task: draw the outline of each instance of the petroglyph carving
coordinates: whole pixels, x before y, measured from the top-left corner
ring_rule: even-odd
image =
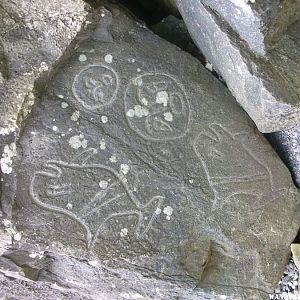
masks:
[[[125,216],[134,216],[137,220],[134,226],[134,234],[137,239],[143,239],[150,229],[157,216],[156,211],[160,208],[164,201],[164,197],[157,195],[150,198],[146,203],[142,203],[131,191],[127,183],[123,180],[122,175],[109,166],[102,164],[88,163],[89,159],[97,152],[96,149],[90,148],[75,157],[73,161],[69,162],[59,161],[47,161],[44,165],[45,170],[35,172],[32,178],[30,186],[30,194],[34,202],[39,206],[47,210],[65,215],[82,225],[86,232],[87,244],[88,248],[92,248],[98,236],[107,222],[112,219]],[[82,181],[78,180],[82,177]]]
[[[115,99],[118,91],[119,85],[119,81],[117,73],[110,67],[102,65],[89,65],[81,70],[75,77],[73,82],[72,89],[73,94],[77,101],[86,109],[90,111],[96,110],[101,108],[112,103]]]
[[[269,186],[270,196],[274,190],[274,186],[270,169],[261,162],[249,148],[245,146],[238,134],[233,134],[220,124],[211,124],[207,130],[196,137],[193,143],[193,147],[194,151],[200,160],[202,164],[214,195],[213,206],[223,205],[231,200],[238,195],[242,197],[247,196],[257,200],[258,204],[263,195],[259,195],[258,185]]]
[[[127,89],[125,97],[125,110],[127,119],[130,127],[144,139],[157,141],[164,140],[170,140],[180,138],[187,132],[189,123],[190,113],[189,104],[184,90],[180,83],[170,76],[165,74],[145,74],[132,80]]]

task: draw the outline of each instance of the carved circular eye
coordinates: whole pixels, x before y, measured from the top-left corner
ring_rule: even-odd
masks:
[[[109,105],[115,100],[117,93],[119,84],[118,77],[115,71],[111,68],[107,66],[101,65],[90,65],[81,70],[75,77],[72,87],[72,91],[75,98],[85,109],[92,111],[99,109],[105,106]]]
[[[187,132],[190,119],[190,107],[184,89],[179,82],[170,76],[165,74],[145,74],[132,80],[127,89],[125,97],[125,112],[129,125],[138,135],[147,140],[155,141],[176,139],[182,137]]]

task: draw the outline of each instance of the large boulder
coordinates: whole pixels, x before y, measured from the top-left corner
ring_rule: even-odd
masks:
[[[299,17],[300,1],[294,1],[277,1],[233,1],[175,0],[180,12],[183,17],[192,36],[202,52],[218,72],[223,77],[232,93],[256,124],[259,130],[263,132],[273,132],[289,128],[300,121],[299,104],[299,90],[300,82],[299,71],[296,64],[300,56],[299,47],[292,48],[290,46],[298,43],[294,36],[299,34],[299,23],[295,23],[293,32],[287,31],[288,26],[294,23]],[[287,47],[292,53],[292,57],[287,53]]]
[[[37,252],[45,250],[104,261],[106,265],[128,269],[145,275],[172,281],[187,288],[195,285],[240,299],[266,299],[280,278],[287,261],[289,245],[296,234],[300,222],[299,195],[293,185],[288,171],[267,142],[223,85],[208,72],[196,59],[155,35],[142,24],[129,17],[118,8],[112,6],[110,10],[101,10],[99,21],[91,35],[76,47],[49,83],[48,89],[40,102],[35,104],[31,115],[23,129],[16,149],[7,148],[8,156],[12,150],[17,155],[15,200],[16,204],[13,215],[15,236],[14,241],[18,247]],[[4,189],[2,200],[7,197]]]

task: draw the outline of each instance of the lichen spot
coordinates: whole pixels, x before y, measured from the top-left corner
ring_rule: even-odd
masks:
[[[157,91],[156,98],[156,103],[161,104],[166,107],[168,105],[169,97],[168,93],[165,91],[159,91],[158,93]]]
[[[148,106],[148,101],[145,97],[141,99],[142,104],[146,106]]]
[[[99,183],[100,188],[102,189],[106,189],[108,186],[108,181],[104,180],[101,180]]]
[[[68,210],[72,210],[73,206],[71,203],[67,203],[66,207]]]
[[[5,145],[4,147],[4,151],[0,160],[0,166],[2,173],[6,174],[10,174],[12,171],[13,160],[11,159],[17,154],[16,149],[16,144],[14,143],[9,144],[11,145]]]
[[[111,163],[116,163],[117,161],[116,155],[115,157],[114,155],[110,157],[109,160]]]
[[[133,118],[135,115],[135,111],[133,109],[129,109],[126,114],[129,118]]]
[[[128,229],[126,228],[122,228],[120,232],[120,236],[122,237],[126,237],[128,234]]]
[[[87,59],[86,55],[82,54],[78,57],[78,59],[80,62],[84,62],[88,60]]]
[[[103,124],[106,124],[108,121],[108,117],[104,115],[102,117],[101,115],[101,120]]]
[[[169,220],[170,220],[171,216],[173,213],[173,208],[169,206],[167,206],[163,209],[163,213],[166,215],[166,219]]]
[[[81,135],[76,135],[70,138],[69,141],[69,145],[74,149],[85,148],[83,149],[87,148],[88,141],[85,139],[83,134],[79,134]]]
[[[80,116],[80,112],[79,111],[76,111],[71,115],[70,119],[75,122],[77,122],[78,121]]]
[[[100,142],[100,148],[101,150],[105,150],[106,148],[106,143],[104,139],[103,138]]]
[[[173,120],[173,116],[171,112],[165,112],[164,115],[164,119],[169,122],[172,122]]]
[[[156,215],[160,215],[162,211],[161,208],[157,207],[159,208],[156,208],[155,213]]]
[[[130,169],[129,165],[125,164],[121,164],[120,168],[121,174],[122,172],[125,176],[129,171]]]
[[[113,60],[113,56],[111,54],[107,54],[104,59],[105,59],[105,62],[110,64],[110,62],[111,64]]]
[[[69,104],[65,102],[61,102],[61,107],[64,109],[68,107],[69,105]]]

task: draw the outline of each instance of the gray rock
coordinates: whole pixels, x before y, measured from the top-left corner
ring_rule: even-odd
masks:
[[[53,65],[62,55],[73,39],[80,30],[85,21],[87,13],[85,9],[86,4],[80,0],[55,1],[27,0],[17,1],[1,0],[0,9],[0,102],[1,109],[0,114],[0,136],[8,134],[16,130],[18,124],[28,113],[35,100],[34,94],[34,90],[39,88],[36,81],[42,77],[47,77],[48,73],[52,70]]]
[[[300,154],[299,150],[300,140],[300,126],[297,125],[292,128],[282,131],[269,134],[266,135],[267,138],[276,150],[282,159],[290,170],[295,184],[300,189]]]
[[[273,132],[289,128],[300,121],[299,104],[299,85],[298,80],[295,63],[299,60],[299,47],[292,49],[292,58],[288,60],[286,52],[281,53],[286,39],[294,40],[285,35],[287,26],[299,18],[299,1],[285,2],[279,7],[277,1],[247,1],[220,1],[193,0],[177,0],[177,4],[191,34],[200,49],[216,70],[224,79],[232,93],[256,124],[259,130],[263,132]],[[279,45],[273,43],[281,37]],[[294,31],[299,33],[299,24]],[[289,76],[295,79],[289,83]],[[278,58],[282,54],[286,59]],[[273,49],[268,46],[271,42]],[[281,73],[284,67],[285,73]],[[286,76],[290,71],[291,75]]]
[[[82,41],[49,84],[47,92],[40,103],[36,103],[19,141],[17,149],[18,161],[15,171],[17,180],[15,219],[22,238],[16,246],[38,252],[45,250],[104,261],[107,267],[121,268],[152,278],[157,278],[189,288],[200,287],[240,299],[266,299],[279,280],[285,267],[288,247],[298,230],[300,218],[299,196],[284,165],[229,93],[196,59],[156,36],[143,25],[130,18],[113,6],[110,11],[102,10],[99,23],[90,39]]]
[[[162,38],[173,44],[177,46],[183,50],[189,53],[198,59],[205,65],[205,59],[203,55],[199,50],[193,41],[190,36],[183,20],[177,18],[172,15],[165,18],[160,22],[152,26],[151,25],[151,30]]]
[[[177,282],[171,282],[165,281],[155,278],[144,277],[140,273],[122,269],[113,269],[105,266],[99,262],[95,261],[91,261],[81,260],[48,252],[41,257],[36,258],[37,263],[42,260],[50,260],[53,262],[42,270],[36,282],[24,277],[16,273],[5,271],[0,269],[0,297],[7,299],[27,300],[60,299],[80,300],[84,299],[91,300],[141,300],[145,299],[170,300],[176,299],[185,300],[220,300],[225,299],[217,295],[210,294],[190,288]],[[230,300],[234,298],[226,298]]]
[[[1,188],[6,194],[5,199],[2,199],[2,209],[10,217],[11,213],[6,203],[13,201],[13,194],[15,175],[12,169],[15,156],[15,144],[18,137],[19,129],[23,121],[30,112],[31,108],[46,84],[55,66],[75,37],[85,24],[87,13],[85,9],[87,5],[81,0],[54,1],[28,0],[17,1],[1,0],[0,7],[0,106],[0,162]]]

